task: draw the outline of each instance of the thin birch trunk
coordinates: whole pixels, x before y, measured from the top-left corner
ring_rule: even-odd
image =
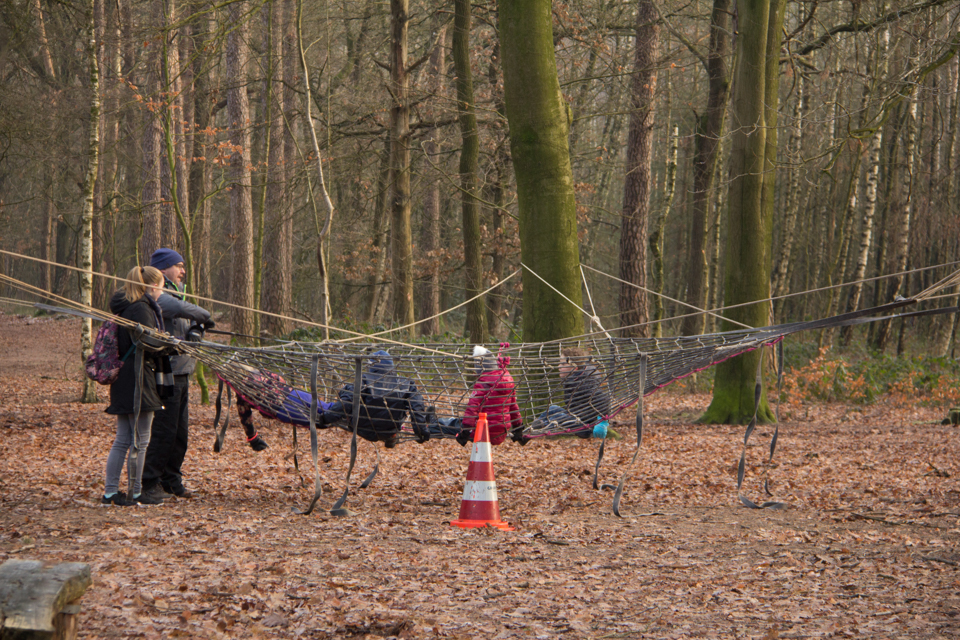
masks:
[[[906,138],[903,155],[903,165],[900,177],[900,191],[898,199],[900,206],[899,216],[896,222],[894,244],[895,260],[892,272],[899,274],[905,271],[908,263],[910,246],[910,236],[913,210],[912,193],[918,132],[918,91],[912,91],[906,107],[904,129]],[[890,336],[891,328],[891,321],[880,323],[875,337],[874,346],[878,351],[884,351]],[[886,297],[887,301],[892,301],[896,296],[901,294],[905,280],[904,275],[897,275],[889,281]],[[909,64],[910,71],[918,69],[917,51],[913,50]]]
[[[79,246],[80,288],[80,303],[87,307],[91,307],[93,287],[92,277],[94,192],[98,174],[100,135],[99,137],[101,101],[98,58],[97,27],[95,17],[97,13],[96,6],[97,0],[89,0],[88,9],[88,38],[87,53],[89,66],[90,92],[91,96],[90,100],[87,169],[83,188],[84,204],[81,219],[81,234]],[[88,317],[81,320],[81,364],[93,349],[92,332],[92,322]],[[81,402],[92,403],[97,401],[96,390],[96,383],[84,375]]]

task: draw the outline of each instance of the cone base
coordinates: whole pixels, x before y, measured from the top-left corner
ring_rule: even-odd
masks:
[[[481,520],[462,520],[458,519],[449,523],[453,526],[461,528],[482,528],[487,526],[497,528],[506,531],[512,531],[516,529],[512,527],[508,523],[503,521]]]

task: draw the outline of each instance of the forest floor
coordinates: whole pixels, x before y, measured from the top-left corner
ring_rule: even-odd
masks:
[[[619,518],[611,513],[612,493],[591,489],[597,443],[569,438],[493,448],[500,512],[516,531],[462,530],[448,524],[457,517],[470,451],[452,442],[407,443],[383,453],[380,474],[369,489],[357,489],[375,459],[371,445],[362,446],[347,505],[356,515],[340,519],[326,514],[343,489],[349,446],[343,431],[321,431],[322,509],[308,516],[296,515],[314,493],[308,439],[300,432],[300,475],[294,470],[290,427],[260,420],[269,449],[255,454],[233,428],[222,454],[213,453],[213,406],[192,405],[191,447],[183,469],[196,497],[153,507],[101,507],[105,461],[116,425],[103,404],[80,405],[79,322],[76,318],[31,318],[0,313],[0,559],[85,562],[92,567],[93,584],[81,601],[80,638],[822,638],[960,638],[960,440],[957,428],[939,424],[947,409],[886,400],[871,406],[798,404],[786,411],[773,464],[764,465],[773,428],[758,428],[747,451],[746,496],[760,502],[763,471],[782,510],[751,510],[740,505],[735,485],[744,427],[695,425],[710,397],[666,389],[648,398],[642,452],[627,481]],[[608,442],[601,479],[615,484],[635,450],[635,438]]]

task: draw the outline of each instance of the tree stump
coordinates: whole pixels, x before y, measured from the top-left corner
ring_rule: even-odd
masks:
[[[79,601],[91,583],[90,566],[83,563],[63,563],[48,567],[39,561],[11,560],[0,565],[0,640],[73,640],[77,637]]]

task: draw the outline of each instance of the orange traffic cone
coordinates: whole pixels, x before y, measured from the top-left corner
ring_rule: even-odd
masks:
[[[459,519],[452,521],[451,525],[463,528],[477,528],[489,526],[505,530],[515,530],[508,523],[500,520],[497,492],[494,476],[492,457],[486,414],[480,413],[474,435],[474,440],[461,505]]]

